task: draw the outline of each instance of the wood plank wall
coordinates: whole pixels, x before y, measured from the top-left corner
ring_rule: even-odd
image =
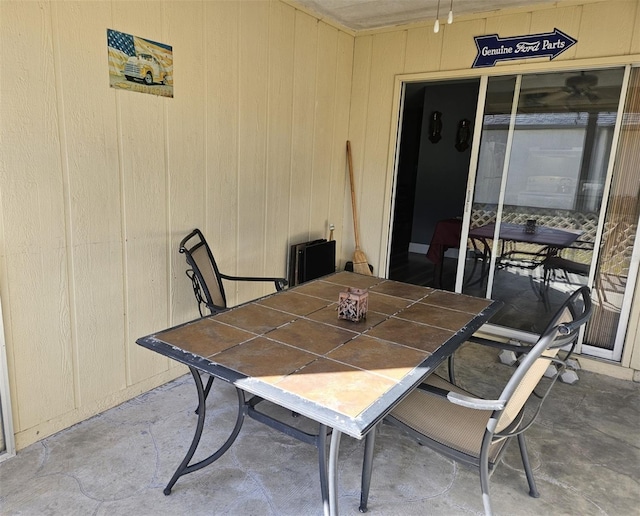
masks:
[[[193,318],[198,315],[178,243],[194,226],[203,229],[224,272],[245,275],[285,275],[289,244],[327,236],[330,222],[336,225],[335,235],[340,249],[346,182],[345,144],[348,128],[354,37],[281,1],[156,1],[114,2],[3,1],[0,5],[0,109],[2,152],[0,159],[0,281],[17,449],[184,373],[184,369],[134,344],[137,337]],[[174,99],[109,88],[106,35],[108,28],[172,45],[174,61]],[[269,286],[230,289],[227,294],[232,305],[269,291]]]

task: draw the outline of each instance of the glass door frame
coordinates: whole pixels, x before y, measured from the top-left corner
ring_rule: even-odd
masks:
[[[491,258],[488,274],[486,297],[491,297],[496,267],[496,258],[498,254],[500,225],[502,221],[502,217],[510,159],[514,134],[522,74],[515,76],[515,85],[511,108],[505,155],[502,171],[500,189],[497,205],[495,229],[492,241]],[[469,170],[469,178],[473,180],[474,188],[467,188],[467,198],[465,204],[465,212],[463,218],[463,224],[460,249],[463,249],[462,244],[467,242],[471,220],[475,183],[479,159],[480,143],[483,130],[475,131],[473,144],[478,146],[473,151],[472,160],[475,160],[473,168],[473,179]],[[455,291],[462,293],[465,263],[464,257],[461,252],[458,262]],[[479,100],[476,115],[476,127],[482,128],[486,101],[486,89],[488,85],[488,77],[486,77],[484,95],[481,103]]]
[[[577,350],[590,356],[620,362],[622,357],[633,301],[640,262],[640,219],[637,226],[627,281],[620,310],[620,316],[616,331],[614,344],[612,350],[608,350],[586,344],[580,341]],[[596,249],[599,249],[601,245],[615,166],[623,119],[632,68],[636,68],[640,65],[626,65],[622,85],[608,165],[603,199],[596,236]],[[599,253],[594,252],[592,263],[588,280],[589,287],[593,289]]]
[[[465,250],[470,227],[478,164],[488,83],[490,76],[482,76],[474,127],[481,129],[474,131],[471,161],[464,208],[463,221],[456,277],[455,292],[462,292],[465,269]],[[640,223],[636,236],[627,285],[624,296],[612,351],[583,343],[585,327],[581,331],[576,351],[590,356],[620,362],[622,355],[631,309],[640,260]],[[611,65],[611,68],[624,67],[624,74],[611,147],[607,167],[602,204],[599,210],[598,223],[592,259],[587,285],[593,289],[606,215],[621,129],[630,74],[632,65]],[[522,76],[540,72],[531,71],[509,74],[515,77],[514,95],[512,101],[505,155],[496,214],[495,232],[492,241],[491,259],[488,272],[486,297],[491,297],[496,267],[496,260],[499,243],[499,231],[502,215],[517,113]],[[527,342],[534,342],[538,335],[519,330],[487,323],[485,330],[493,334],[507,338]],[[608,68],[595,66],[584,70]],[[561,72],[565,70],[555,70],[548,73]]]

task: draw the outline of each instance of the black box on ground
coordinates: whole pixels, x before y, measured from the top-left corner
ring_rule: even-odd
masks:
[[[294,286],[319,277],[335,272],[335,255],[336,249],[334,240],[321,239],[292,245],[290,249],[288,286]]]

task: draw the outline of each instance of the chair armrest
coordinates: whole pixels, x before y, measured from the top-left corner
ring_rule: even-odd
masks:
[[[276,290],[280,291],[284,289],[288,285],[288,281],[284,278],[268,277],[255,277],[233,276],[220,273],[220,277],[227,280],[234,281],[266,282],[274,282]]]
[[[471,409],[482,410],[503,410],[506,403],[504,400],[488,400],[475,398],[454,392],[450,392],[447,394],[447,398],[451,403]]]
[[[424,383],[417,388],[428,393],[441,397],[446,397],[448,401],[454,404],[468,408],[479,410],[502,410],[505,405],[505,401],[501,400],[487,400],[466,395],[437,387]]]

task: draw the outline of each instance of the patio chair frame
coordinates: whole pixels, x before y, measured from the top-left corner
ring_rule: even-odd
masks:
[[[189,268],[184,272],[191,281],[194,295],[198,304],[198,309],[201,317],[205,316],[203,307],[213,314],[228,310],[227,300],[223,280],[232,281],[257,282],[273,282],[276,290],[281,292],[288,284],[286,278],[270,277],[236,276],[224,274],[220,270],[205,237],[199,229],[195,229],[182,239],[179,245],[179,252],[184,255]],[[206,400],[213,383],[213,376],[209,376],[203,393]]]
[[[552,318],[536,343],[531,346],[516,346],[474,337],[470,341],[498,348],[516,350],[522,355],[518,366],[497,399],[485,399],[477,397],[455,385],[455,378],[452,360],[449,369],[450,383],[436,375],[431,376],[388,415],[384,421],[399,428],[421,444],[459,462],[478,468],[484,509],[487,515],[492,514],[489,487],[490,476],[501,459],[511,438],[517,437],[524,469],[528,483],[530,496],[539,497],[527,451],[524,433],[533,424],[553,386],[566,367],[566,363],[576,344],[580,329],[591,318],[592,306],[589,287],[584,286],[573,292]],[[479,453],[472,454],[439,442],[419,431],[419,422],[409,420],[420,406],[420,398],[426,395],[435,396],[466,409],[485,411],[488,415]],[[360,511],[366,512],[372,465],[373,453],[365,454]],[[541,395],[535,392],[545,371],[551,363],[556,365],[556,371]],[[528,402],[533,397],[539,398],[533,414],[524,412]],[[567,352],[563,359],[557,355],[561,348]],[[517,416],[510,416],[517,409]],[[535,363],[537,369],[531,370]]]
[[[201,231],[197,227],[180,242],[179,252],[183,254],[190,268],[185,272],[191,281],[200,314],[203,317],[203,305],[213,314],[228,309],[223,280],[232,281],[257,282],[273,282],[277,291],[284,289],[288,283],[285,278],[271,277],[236,276],[225,274],[220,271],[209,246]]]

